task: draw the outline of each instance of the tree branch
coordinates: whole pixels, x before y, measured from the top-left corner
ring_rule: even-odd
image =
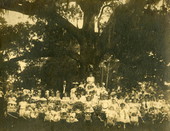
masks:
[[[13,2],[6,0],[1,0],[0,3],[0,8],[2,9],[14,11],[22,13],[28,15],[32,16],[36,15],[40,17],[40,18],[44,18],[48,16],[46,15],[50,16],[52,15],[57,24],[61,26],[66,29],[69,33],[75,37],[80,44],[84,38],[84,37],[81,32],[81,30],[77,28],[66,19],[64,18],[54,10],[51,10],[49,6],[48,8],[49,8],[48,10],[45,6],[47,5],[40,4],[42,5],[38,5],[37,2],[32,3],[25,1],[24,2],[20,0],[12,0]]]
[[[77,53],[73,51],[67,49],[63,47],[60,47],[60,46],[56,49],[59,51],[52,52],[48,50],[44,51],[39,51],[35,50],[36,52],[35,54],[33,50],[32,51],[32,52],[24,54],[23,56],[16,57],[11,59],[8,61],[4,62],[4,64],[12,63],[14,62],[21,61],[27,59],[32,59],[46,57],[54,57],[67,56],[79,63],[80,61],[80,55]],[[59,52],[61,53],[58,53]]]

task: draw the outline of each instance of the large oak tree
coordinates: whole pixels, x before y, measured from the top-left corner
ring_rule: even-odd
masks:
[[[5,0],[0,0],[0,8],[18,12],[37,18],[37,24],[40,24],[39,28],[31,28],[32,35],[36,34],[40,41],[34,40],[30,46],[31,50],[8,61],[9,62],[15,62],[19,61],[47,57],[51,59],[60,57],[65,59],[66,56],[73,60],[80,68],[79,75],[83,79],[89,70],[89,66],[93,66],[95,73],[99,68],[99,64],[105,59],[111,55],[113,55],[114,60],[118,58],[120,62],[117,66],[112,60],[114,66],[116,67],[116,73],[109,80],[119,78],[122,84],[130,87],[131,86],[135,86],[140,81],[151,81],[159,83],[163,83],[165,75],[165,69],[169,60],[166,60],[168,53],[164,54],[164,46],[168,43],[169,39],[165,41],[164,37],[169,33],[165,30],[168,26],[168,1],[163,5],[161,10],[153,9],[160,0],[128,0],[126,4],[122,4],[116,0],[11,0],[13,1]],[[78,20],[83,22],[82,27],[75,26],[70,20]],[[109,20],[102,24],[102,19],[108,12]],[[26,38],[24,44],[30,41]],[[71,5],[70,2],[76,2]],[[21,38],[20,42],[25,38]]]

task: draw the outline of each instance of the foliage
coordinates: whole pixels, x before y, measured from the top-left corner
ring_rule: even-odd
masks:
[[[98,81],[101,74],[101,68],[99,65],[102,63],[106,64],[106,68],[104,68],[104,79],[106,79],[108,71],[109,77],[109,83],[111,87],[120,85],[126,87],[138,86],[138,82],[149,81],[153,83],[157,83],[162,86],[164,81],[168,79],[170,75],[165,71],[169,70],[167,66],[169,60],[168,55],[169,45],[168,47],[169,40],[166,36],[168,35],[169,22],[168,2],[163,4],[163,5],[159,11],[156,7],[160,0],[130,0],[125,5],[116,0],[95,0],[91,1],[75,0],[71,1],[67,0],[26,0],[20,1],[16,0],[10,1],[0,0],[0,8],[20,12],[28,15],[32,18],[36,19],[36,23],[33,25],[26,23],[21,23],[14,26],[9,26],[4,23],[0,30],[1,40],[2,45],[1,49],[2,55],[2,61],[1,70],[7,75],[6,80],[10,75],[15,78],[14,86],[30,88],[35,87],[56,88],[61,89],[63,80],[67,80],[69,82],[76,80],[80,81],[86,77],[90,71],[94,72]],[[17,63],[23,61],[26,63],[26,68],[22,71]],[[109,20],[102,23],[102,19],[106,14]],[[76,22],[83,22],[82,27],[79,27]],[[113,56],[111,60],[107,61],[111,55]]]
[[[121,81],[122,84],[128,87],[137,86],[138,82],[145,81],[151,81],[154,83],[158,83],[161,87],[166,79],[165,76],[165,70],[169,61],[167,61],[167,55],[164,54],[165,46],[168,41],[165,41],[165,37],[167,37],[167,31],[169,27],[169,13],[164,14],[161,10],[152,10],[143,8],[147,5],[142,5],[137,3],[131,4],[124,5],[118,8],[117,9],[115,15],[113,19],[116,19],[115,25],[115,29],[113,31],[114,35],[112,36],[112,40],[116,43],[114,47],[113,52],[120,61],[121,62],[118,73],[123,78]]]

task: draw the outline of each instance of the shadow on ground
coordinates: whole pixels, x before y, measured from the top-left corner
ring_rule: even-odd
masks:
[[[117,128],[116,126],[108,128],[103,125],[103,123],[99,122],[95,122],[89,123],[81,121],[77,123],[71,124],[64,121],[56,122],[58,123],[50,122],[45,122],[42,120],[41,119],[29,120],[21,119],[8,118],[4,119],[1,119],[0,124],[0,131],[170,131],[170,122],[166,122],[159,124],[152,124],[146,123],[142,124],[138,127],[135,127],[128,125],[126,129],[121,128]]]

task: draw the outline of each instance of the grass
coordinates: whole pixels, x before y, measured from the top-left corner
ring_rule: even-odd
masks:
[[[26,120],[21,118],[17,119],[9,117],[7,117],[7,118],[0,121],[0,131],[170,131],[170,122],[166,122],[159,124],[160,123],[154,124],[146,123],[142,124],[138,127],[133,127],[135,126],[128,125],[126,129],[121,128],[117,128],[116,126],[108,128],[104,126],[104,124],[98,121],[93,121],[91,124],[89,121],[89,123],[82,121],[80,121],[76,123],[71,124],[64,121],[56,122],[58,123],[50,122],[45,122],[41,119],[30,119]]]

